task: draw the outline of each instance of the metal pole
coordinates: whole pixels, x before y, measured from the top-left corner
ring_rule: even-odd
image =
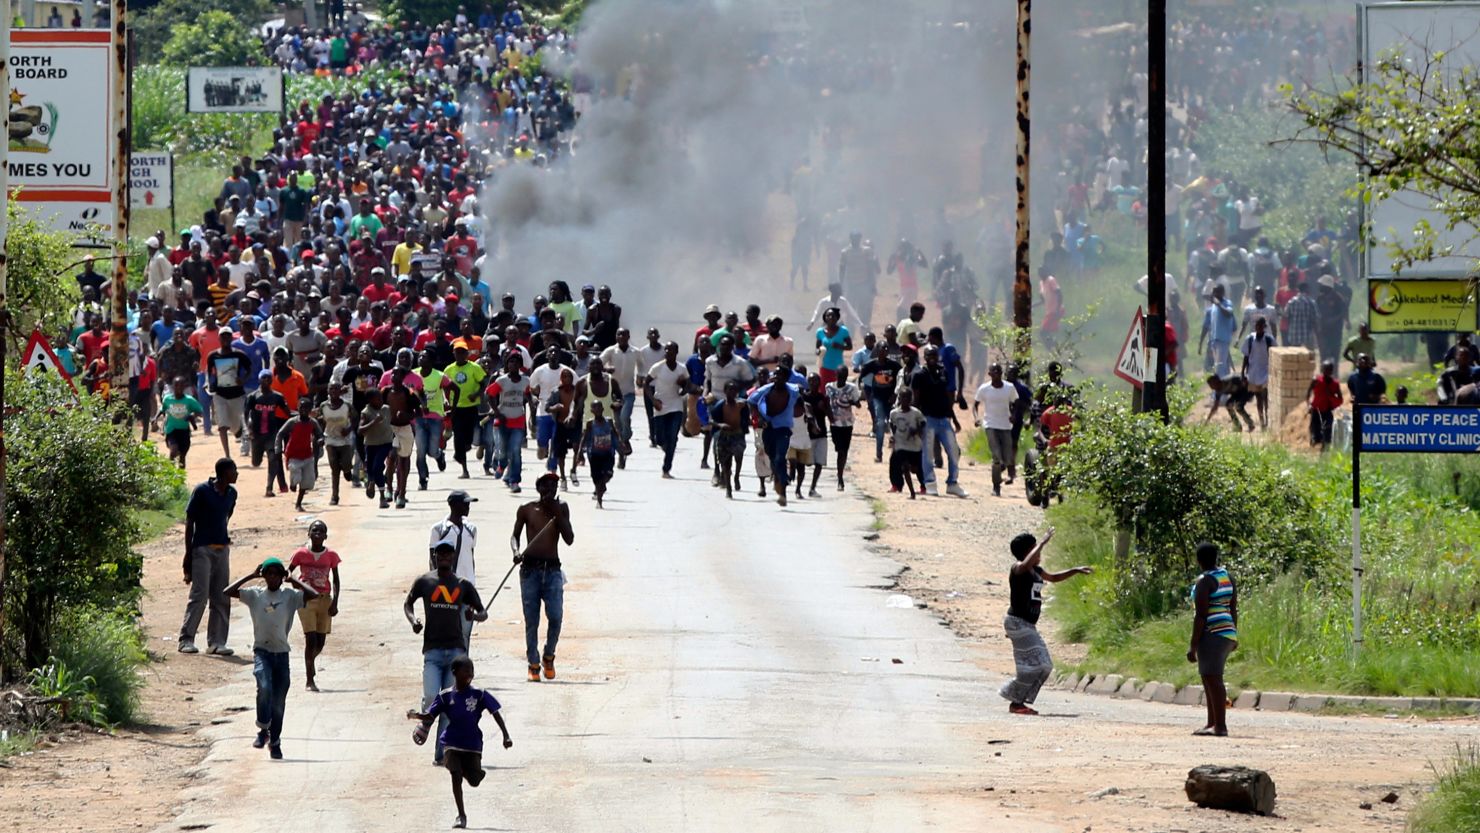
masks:
[[[1361,503],[1360,498],[1360,459],[1362,447],[1362,405],[1354,402],[1352,408],[1353,429],[1352,444],[1352,507],[1351,530],[1352,568],[1352,637],[1353,659],[1360,652],[1363,641],[1362,598],[1362,581],[1364,572],[1361,549],[1360,528]]]
[[[1154,379],[1145,382],[1140,404],[1144,411],[1159,411],[1165,424],[1169,419],[1166,386],[1165,326],[1167,314],[1165,307],[1166,291],[1166,103],[1165,79],[1166,59],[1166,0],[1150,0],[1148,19],[1148,121],[1147,197],[1148,239],[1147,308],[1145,340],[1148,361],[1154,362]]]
[[[1016,191],[1015,277],[1013,293],[1014,324],[1018,331],[1017,360],[1025,366],[1031,365],[1032,294],[1030,264],[1030,147],[1031,131],[1030,85],[1031,63],[1030,43],[1032,0],[1017,0],[1017,102]]]
[[[127,297],[128,269],[126,256],[128,243],[129,197],[128,191],[130,146],[128,130],[128,57],[126,19],[126,0],[113,0],[113,29],[112,106],[115,135],[113,183],[115,212],[114,233],[114,267],[112,287],[112,303],[113,321],[110,342],[110,371],[112,396],[127,398],[129,377],[128,368]]]
[[[4,602],[6,577],[6,516],[8,509],[7,474],[7,450],[5,444],[4,414],[5,410],[5,365],[9,326],[7,258],[9,198],[8,181],[8,142],[10,83],[9,69],[12,16],[10,0],[0,0],[0,121],[6,140],[0,143],[0,193],[5,195],[6,204],[0,212],[0,645],[4,642],[5,612]],[[0,651],[0,682],[5,681],[4,654]]]

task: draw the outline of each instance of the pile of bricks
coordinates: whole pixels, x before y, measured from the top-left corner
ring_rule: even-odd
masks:
[[[1269,409],[1269,422],[1277,428],[1283,425],[1288,414],[1304,410],[1304,402],[1310,382],[1315,377],[1316,363],[1314,354],[1305,348],[1297,347],[1275,347],[1270,350]]]

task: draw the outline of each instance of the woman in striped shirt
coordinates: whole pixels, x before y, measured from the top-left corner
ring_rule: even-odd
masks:
[[[1220,550],[1216,544],[1204,542],[1197,546],[1196,557],[1203,572],[1192,589],[1195,614],[1187,660],[1198,664],[1208,716],[1208,723],[1193,735],[1227,737],[1226,715],[1227,693],[1224,681],[1224,669],[1228,655],[1237,647],[1237,592],[1233,581],[1226,570],[1219,565]]]

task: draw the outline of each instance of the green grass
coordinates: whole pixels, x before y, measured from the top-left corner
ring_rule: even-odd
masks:
[[[14,755],[24,754],[34,749],[40,733],[34,730],[24,729],[7,729],[0,733],[0,762]]]
[[[183,486],[174,492],[162,506],[143,509],[138,514],[141,527],[141,540],[149,541],[159,537],[174,526],[182,521],[189,495]]]
[[[143,684],[138,670],[147,662],[142,633],[133,615],[127,610],[107,611],[86,608],[68,610],[62,615],[54,647],[55,657],[77,678],[91,680],[87,688],[100,706],[100,722],[106,725],[129,724],[137,718],[139,694]]]
[[[888,525],[885,519],[886,505],[883,501],[877,498],[871,498],[870,503],[873,519],[870,525],[870,529],[876,532],[884,530]]]
[[[1480,833],[1480,746],[1457,747],[1452,759],[1445,763],[1432,765],[1437,777],[1434,792],[1424,798],[1409,817],[1408,828],[1413,833]]]

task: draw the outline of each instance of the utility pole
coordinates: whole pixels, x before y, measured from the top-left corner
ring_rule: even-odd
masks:
[[[128,191],[130,151],[128,108],[128,42],[126,24],[127,0],[113,0],[112,31],[113,64],[112,69],[113,94],[111,103],[115,130],[113,183],[115,208],[112,295],[113,322],[110,340],[110,371],[112,396],[127,399],[129,378],[127,314],[128,269],[127,256],[129,217],[129,196]]]
[[[1031,366],[1032,294],[1030,264],[1030,140],[1031,136],[1030,79],[1031,66],[1030,49],[1032,0],[1017,0],[1017,70],[1016,74],[1017,110],[1015,276],[1013,292],[1014,325],[1018,330],[1017,359],[1026,366]]]
[[[1166,320],[1166,101],[1165,80],[1166,58],[1166,0],[1149,0],[1148,29],[1148,160],[1147,194],[1148,240],[1147,306],[1145,341],[1147,360],[1154,363],[1154,379],[1144,382],[1141,399],[1143,411],[1159,411],[1164,424],[1169,420],[1166,386],[1165,326]]]
[[[6,203],[0,214],[0,645],[4,642],[6,565],[6,516],[8,509],[7,474],[7,450],[5,444],[5,364],[10,325],[8,303],[8,222],[9,205],[8,174],[10,74],[9,69],[12,16],[10,0],[0,0],[0,114],[0,125],[6,138],[0,145],[0,194],[4,194]],[[4,654],[0,651],[0,682],[5,681]]]

